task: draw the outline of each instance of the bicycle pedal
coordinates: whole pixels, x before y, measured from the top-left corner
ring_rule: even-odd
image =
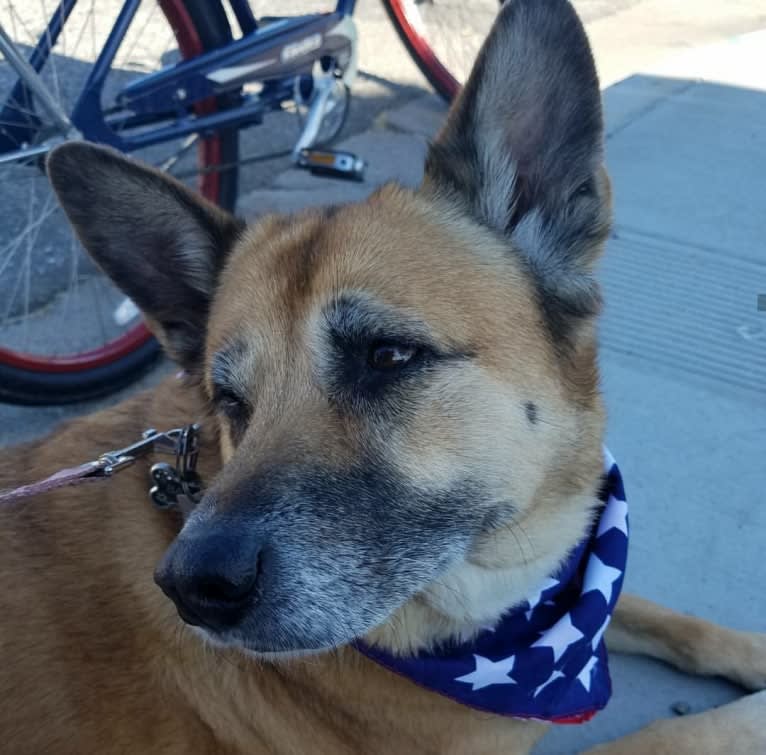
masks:
[[[296,165],[300,168],[308,170],[313,174],[350,180],[363,181],[366,166],[366,162],[353,153],[342,151],[313,149],[309,148],[300,150]]]

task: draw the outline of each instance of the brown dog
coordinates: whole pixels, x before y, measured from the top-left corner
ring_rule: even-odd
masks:
[[[248,228],[159,173],[102,148],[68,143],[51,154],[48,173],[82,242],[106,272],[138,303],[166,348],[191,376],[64,427],[51,438],[2,454],[0,488],[17,485],[137,439],[143,429],[203,421],[200,472],[209,487],[187,521],[147,503],[149,458],[108,481],[58,492],[0,511],[1,750],[10,753],[526,753],[548,725],[478,712],[393,674],[356,650],[354,639],[405,656],[455,638],[468,640],[540,586],[585,536],[599,512],[604,418],[598,387],[594,326],[600,295],[590,272],[610,229],[609,185],[602,163],[602,120],[597,79],[585,33],[565,0],[515,0],[505,5],[469,80],[428,156],[425,180],[416,192],[388,185],[360,205],[263,220]],[[613,649],[649,654],[693,673],[722,675],[754,690],[766,688],[766,637],[730,631],[623,596],[607,635]],[[766,753],[766,692],[707,713],[661,723],[597,750],[608,753]]]

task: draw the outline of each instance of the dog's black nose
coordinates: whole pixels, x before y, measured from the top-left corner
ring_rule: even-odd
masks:
[[[179,537],[170,547],[155,571],[155,580],[165,594],[173,600],[182,619],[188,623],[219,631],[232,628],[240,622],[254,603],[259,574],[259,544],[253,539],[244,537],[240,534],[205,533],[193,538]]]

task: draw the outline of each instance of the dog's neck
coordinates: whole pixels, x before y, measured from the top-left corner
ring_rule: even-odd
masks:
[[[210,650],[187,631],[180,657],[184,662],[174,664],[175,679],[187,702],[198,711],[217,739],[237,753],[283,753],[306,751],[305,731],[312,731],[312,753],[387,753],[396,752],[481,753],[512,752],[527,752],[547,728],[546,724],[491,717],[424,690],[387,671],[350,648],[271,665],[233,651]]]

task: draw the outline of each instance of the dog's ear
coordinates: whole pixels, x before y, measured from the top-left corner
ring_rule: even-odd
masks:
[[[429,150],[423,189],[459,203],[476,219],[507,238],[511,247],[521,253],[541,290],[541,300],[555,336],[566,338],[576,317],[597,312],[599,303],[598,290],[589,273],[609,231],[610,205],[608,179],[603,168],[603,126],[598,79],[586,34],[572,6],[565,0],[508,0],[504,5],[466,83],[451,110],[445,125]]]
[[[203,353],[205,329],[210,301],[224,259],[243,227],[239,221],[196,195],[182,184],[157,170],[138,163],[110,149],[80,142],[70,142],[50,152],[47,163],[48,174],[61,205],[87,251],[119,288],[127,294],[145,314],[152,328],[171,356],[185,367],[194,368]]]

